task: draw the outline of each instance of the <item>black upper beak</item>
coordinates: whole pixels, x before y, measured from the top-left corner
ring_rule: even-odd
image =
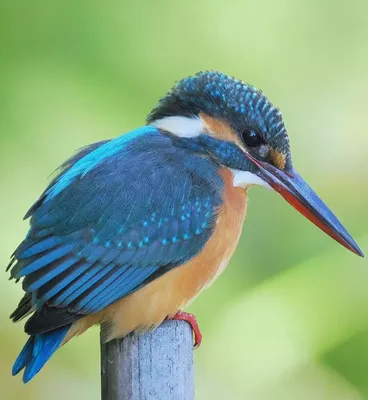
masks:
[[[293,167],[287,171],[280,170],[270,164],[259,161],[247,154],[247,156],[258,168],[257,174],[265,181],[276,191],[282,195],[286,201],[317,226],[340,244],[356,254],[363,257],[364,255],[355,241],[333,213],[297,172]]]

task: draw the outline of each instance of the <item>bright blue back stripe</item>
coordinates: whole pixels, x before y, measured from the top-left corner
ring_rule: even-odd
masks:
[[[95,168],[108,158],[111,157],[122,150],[128,143],[140,136],[156,131],[156,129],[151,126],[144,126],[114,139],[100,146],[75,163],[71,168],[61,175],[54,185],[46,192],[47,196],[46,201],[51,199],[67,187],[70,183],[74,181],[78,176],[82,178],[89,172]]]

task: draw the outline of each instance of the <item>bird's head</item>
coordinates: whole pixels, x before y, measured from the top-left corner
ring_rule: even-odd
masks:
[[[219,72],[205,71],[179,81],[167,95],[163,97],[147,118],[147,122],[170,134],[179,137],[196,151],[203,152],[220,164],[232,170],[234,177],[234,185],[246,187],[253,185],[261,185],[271,188],[277,192],[296,209],[336,241],[358,255],[363,256],[362,252],[351,236],[331,211],[296,171],[293,167],[288,136],[281,113],[260,91],[249,85]]]

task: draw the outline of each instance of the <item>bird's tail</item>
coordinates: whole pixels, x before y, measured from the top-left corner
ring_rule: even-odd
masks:
[[[32,379],[36,375],[57,349],[61,345],[71,326],[70,324],[63,327],[44,333],[30,336],[16,360],[13,366],[12,372],[13,376],[19,373],[22,369],[26,368],[23,375],[23,382],[26,383]]]

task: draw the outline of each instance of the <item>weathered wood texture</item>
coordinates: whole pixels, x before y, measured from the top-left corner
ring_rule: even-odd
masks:
[[[101,343],[101,380],[102,400],[194,400],[193,340],[190,325],[183,321],[166,321],[162,325],[152,332],[139,335],[132,334],[120,340],[114,340],[105,344]]]

